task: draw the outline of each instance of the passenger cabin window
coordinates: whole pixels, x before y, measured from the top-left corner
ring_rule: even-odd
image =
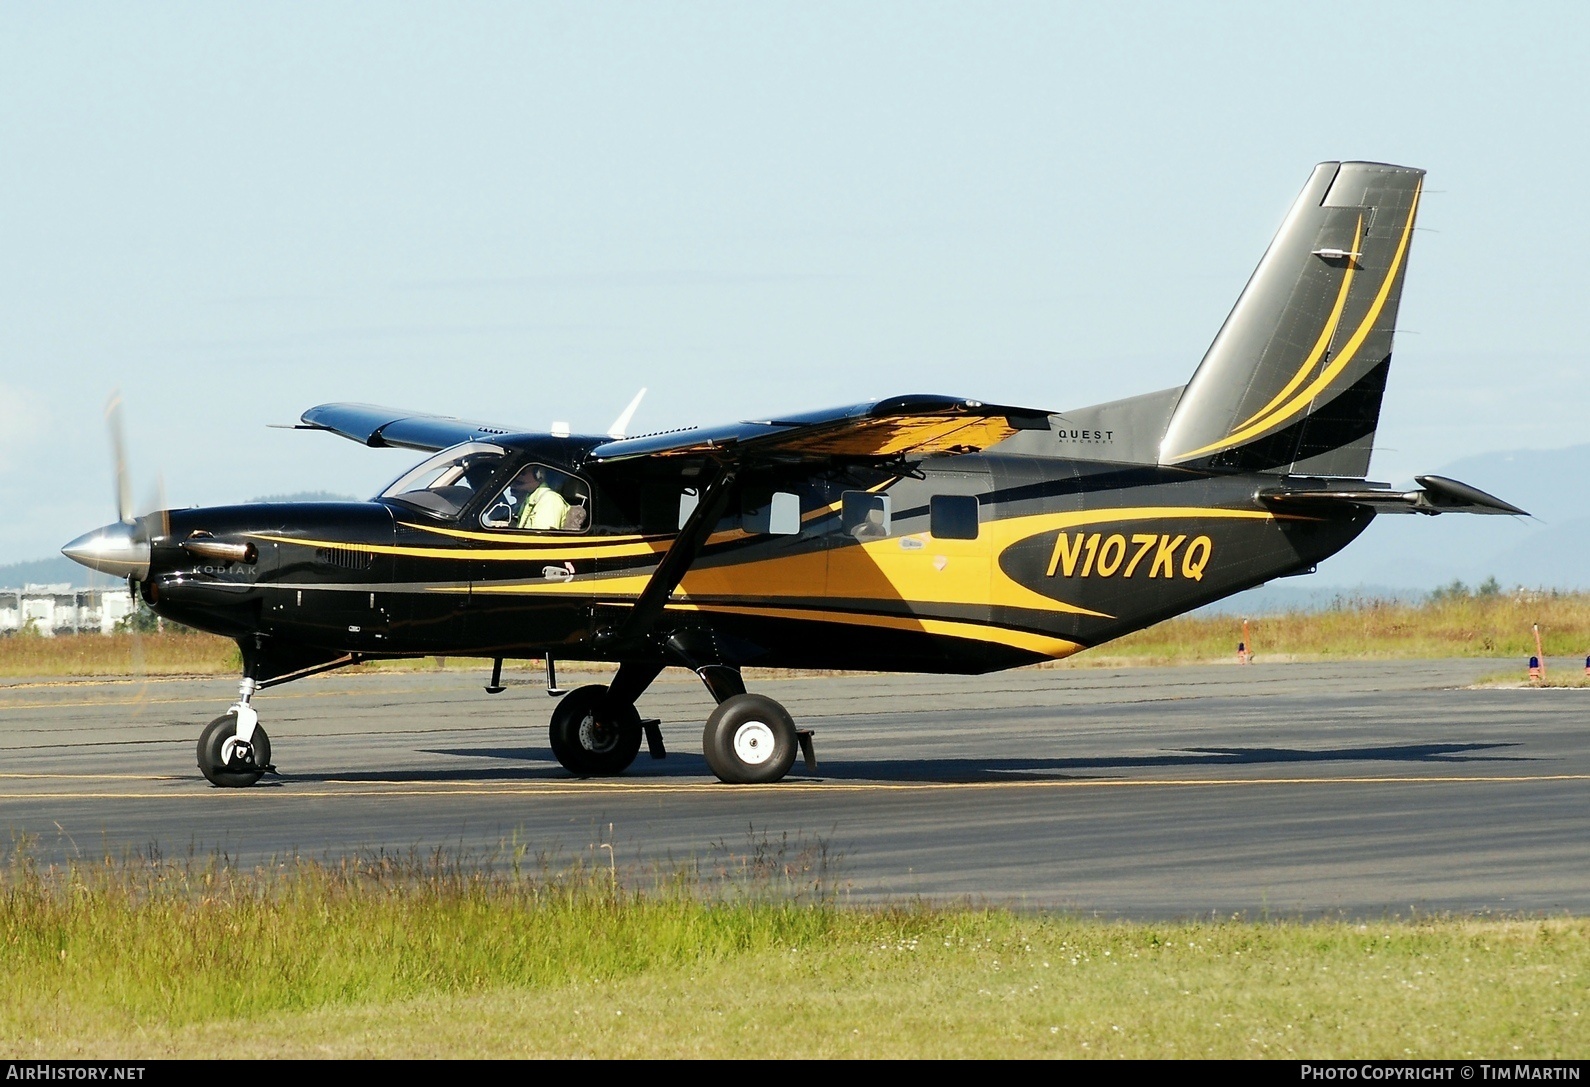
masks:
[[[797,494],[786,492],[763,493],[759,494],[747,494],[741,501],[740,526],[743,531],[750,534],[795,535],[801,532],[800,499]],[[699,503],[699,493],[694,489],[687,489],[680,496],[677,527],[682,530]]]
[[[487,443],[465,443],[442,451],[406,472],[381,492],[378,498],[394,500],[436,517],[455,518],[467,503],[486,487],[501,466],[505,450]]]
[[[891,500],[888,495],[854,491],[847,491],[842,494],[841,521],[842,531],[859,539],[883,538],[889,536]]]
[[[952,496],[943,495],[930,497],[930,535],[938,539],[977,539],[979,530],[979,504],[976,496]]]
[[[744,532],[751,534],[794,535],[801,531],[799,495],[787,492],[762,492],[758,494],[747,494],[742,502],[741,525]]]
[[[481,515],[482,526],[493,529],[515,529],[528,531],[585,533],[591,531],[591,490],[584,481],[546,464],[532,463],[522,468]]]

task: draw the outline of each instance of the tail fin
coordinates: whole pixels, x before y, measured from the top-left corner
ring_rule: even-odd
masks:
[[[1373,163],[1335,162],[1318,165],[1176,405],[1158,452],[1160,464],[1361,478],[1366,475],[1391,355],[1393,334],[1423,177],[1422,170]]]

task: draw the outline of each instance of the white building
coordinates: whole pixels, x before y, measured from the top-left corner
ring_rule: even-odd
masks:
[[[84,588],[63,584],[29,585],[22,588],[0,588],[0,636],[15,634],[30,627],[42,636],[85,632],[112,633],[120,621],[133,612],[135,603],[127,588],[120,585],[108,588]]]

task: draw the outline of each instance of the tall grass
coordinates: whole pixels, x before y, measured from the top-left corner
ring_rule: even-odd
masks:
[[[23,634],[0,638],[0,677],[23,677],[232,674],[241,671],[241,658],[235,641],[196,631],[143,633],[89,634],[68,634],[49,637]]]
[[[438,851],[427,856],[380,854],[323,862],[296,858],[245,870],[217,857],[169,862],[156,857],[42,868],[18,852],[0,878],[0,1038],[60,1006],[138,1023],[183,1024],[350,1003],[378,1003],[506,986],[539,988],[632,975],[669,964],[718,961],[797,943],[821,942],[846,924],[836,904],[824,846],[762,840],[741,851],[724,850],[702,862],[637,875],[603,863],[604,854],[556,865],[518,849],[485,861]]]
[[[1485,594],[1443,594],[1420,603],[1350,598],[1324,610],[1249,617],[1249,644],[1257,659],[1326,658],[1357,659],[1423,659],[1453,657],[1526,657],[1536,652],[1532,627],[1538,623],[1545,652],[1553,656],[1582,656],[1590,651],[1590,594],[1546,591]],[[1085,665],[1090,655],[1149,663],[1231,660],[1244,633],[1241,616],[1183,616],[1124,637],[1077,659]]]
[[[811,851],[766,844],[644,878],[604,864],[602,852],[581,863],[553,865],[514,852],[488,866],[435,855],[275,864],[245,871],[218,859],[120,861],[42,869],[21,856],[0,875],[0,1045],[10,1055],[312,1055],[1107,1056],[1581,1056],[1590,1014],[1590,923],[1579,920],[1417,920],[1368,923],[1205,921],[1135,924],[916,903],[872,910],[846,907]]]

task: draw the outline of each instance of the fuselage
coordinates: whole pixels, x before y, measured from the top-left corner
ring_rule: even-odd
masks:
[[[1367,510],[1314,514],[1277,514],[1255,498],[1261,476],[991,453],[928,458],[907,466],[765,473],[741,490],[669,601],[658,639],[624,647],[623,656],[666,655],[662,634],[683,630],[717,660],[734,665],[981,673],[1069,655],[1262,582],[1308,569],[1352,541],[1374,516]],[[623,619],[674,540],[689,504],[689,480],[661,473],[651,480],[610,476],[599,464],[580,470],[577,441],[504,444],[501,460],[458,509],[442,512],[392,497],[360,503],[266,504],[172,511],[167,534],[155,540],[142,593],[153,609],[174,620],[234,638],[265,638],[296,666],[351,653],[374,657],[432,654],[617,660],[596,634]],[[589,517],[573,532],[515,528],[487,511],[504,482],[529,463],[554,465]],[[254,545],[252,563],[198,558],[180,545],[197,533]]]

